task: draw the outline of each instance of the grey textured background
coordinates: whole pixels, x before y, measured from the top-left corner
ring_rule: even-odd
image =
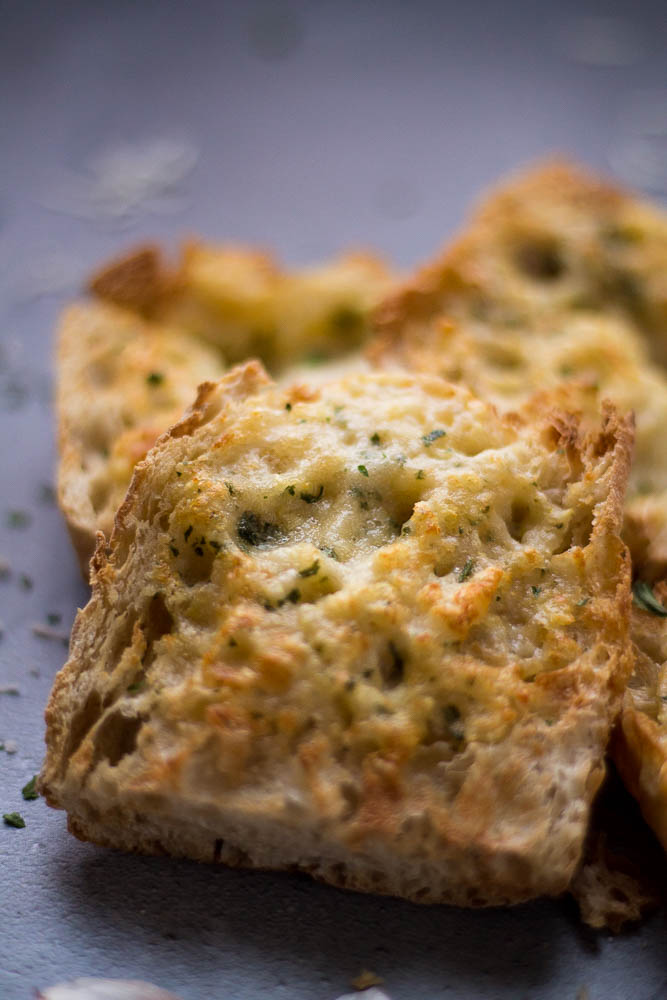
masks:
[[[667,996],[667,920],[659,913],[636,932],[614,939],[585,932],[568,902],[542,902],[510,911],[472,913],[351,895],[291,877],[218,870],[165,860],[126,857],[79,844],[66,834],[63,816],[21,799],[20,787],[39,767],[42,750],[42,711],[65,645],[33,636],[30,626],[58,613],[66,631],[85,595],[59,514],[41,494],[52,476],[54,458],[50,395],[52,333],[58,310],[93,264],[142,236],[175,240],[188,232],[271,245],[291,263],[305,263],[350,245],[373,245],[406,268],[431,253],[460,222],[471,199],[502,172],[548,152],[563,151],[664,196],[667,132],[665,3],[542,4],[533,2],[404,3],[358,0],[256,4],[141,2],[33,3],[11,0],[0,5],[0,430],[0,555],[12,568],[0,585],[0,688],[17,687],[20,694],[0,693],[0,741],[15,740],[16,753],[0,752],[0,812],[20,809],[28,822],[24,831],[0,826],[0,999],[24,1000],[35,988],[80,974],[149,978],[188,1000],[249,1000],[265,996],[295,1000],[333,1000],[365,966],[381,974],[392,999],[574,1000],[585,985],[591,1000],[657,1000]],[[106,191],[109,149],[145,150],[160,140],[172,142],[174,184],[156,200]],[[25,528],[9,528],[9,511],[20,509],[32,516]]]

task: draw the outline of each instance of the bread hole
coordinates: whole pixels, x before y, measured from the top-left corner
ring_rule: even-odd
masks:
[[[164,636],[172,631],[174,622],[173,617],[169,611],[161,593],[156,593],[151,600],[142,626],[146,643],[146,647],[142,660],[142,664],[145,670],[155,660],[154,644]]]
[[[177,564],[178,573],[183,581],[187,586],[194,586],[198,584],[209,582],[212,574],[215,558],[219,549],[214,547],[203,537],[198,537],[192,545],[187,545],[181,549]]]
[[[111,766],[116,766],[122,758],[134,752],[136,748],[138,734],[144,722],[144,718],[140,716],[126,716],[120,710],[115,710],[105,716],[95,731],[93,765],[106,759]]]
[[[70,726],[70,732],[66,751],[63,755],[63,770],[67,767],[70,757],[74,755],[79,748],[86,735],[98,721],[102,710],[101,696],[95,691],[91,691],[87,697],[83,705],[73,716]]]
[[[97,514],[104,509],[108,502],[111,491],[111,483],[106,479],[98,479],[92,483],[90,491],[90,499],[93,511]]]
[[[555,240],[547,238],[534,238],[523,243],[515,250],[515,261],[518,268],[528,277],[538,282],[554,282],[563,275],[565,268],[559,247]]]
[[[119,662],[125,649],[131,644],[135,624],[137,620],[138,616],[137,612],[132,608],[125,611],[124,614],[119,616],[118,623],[108,642],[108,645],[104,656],[106,663],[107,672],[111,672]]]
[[[160,516],[158,522],[161,532],[165,533],[169,533],[170,523],[170,516],[169,512],[163,512]]]
[[[528,527],[530,512],[528,505],[523,500],[515,499],[512,503],[510,513],[510,517],[507,526],[509,533],[514,540],[521,541]]]
[[[343,803],[343,810],[340,818],[344,820],[348,820],[357,812],[360,802],[360,792],[356,785],[351,782],[347,781],[340,784],[339,789]]]
[[[390,689],[394,688],[404,681],[405,662],[404,658],[397,648],[394,642],[390,641],[381,655],[379,665],[380,674],[382,681],[384,687]]]
[[[213,858],[214,863],[220,862],[223,848],[224,846],[224,839],[219,838],[214,841]]]

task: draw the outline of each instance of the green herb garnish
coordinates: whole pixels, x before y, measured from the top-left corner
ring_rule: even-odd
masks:
[[[35,800],[39,797],[36,788],[36,774],[22,787],[22,796],[24,800],[29,801]]]
[[[292,496],[294,496],[296,491],[295,490],[295,486],[293,485],[289,485],[285,488],[285,492],[286,492]]]
[[[634,584],[632,589],[634,602],[637,606],[660,617],[667,617],[667,610],[655,596],[650,585],[644,581],[637,580]]]
[[[299,571],[299,577],[306,578],[317,574],[319,570],[319,561],[317,558],[312,564],[312,565],[306,568]]]
[[[474,567],[474,560],[470,558],[466,560],[466,561],[463,567],[458,576],[458,582],[462,583],[470,577],[473,571]]]
[[[370,440],[373,445],[379,446],[381,442],[380,435],[376,432],[371,435]]]
[[[365,465],[358,465],[357,469],[361,474],[367,478],[369,477],[369,474],[367,469]]]
[[[7,522],[9,527],[13,529],[26,529],[30,523],[31,519],[30,515],[26,511],[20,510],[10,510],[7,515]]]
[[[155,386],[161,384],[165,378],[164,374],[157,372],[152,372],[145,378],[148,385]]]
[[[249,545],[256,546],[268,545],[273,543],[277,543],[284,539],[284,535],[277,525],[264,521],[252,511],[246,511],[241,516],[237,524],[237,532],[240,538]]]
[[[19,829],[25,828],[26,824],[22,816],[17,812],[3,814],[4,823],[9,826]]]
[[[542,587],[533,585],[531,588],[533,594],[535,595],[539,595],[541,593]]]
[[[425,477],[424,472],[425,471],[421,469],[417,471],[415,478],[418,480],[423,480]]]
[[[323,495],[324,489],[323,485],[320,485],[318,493],[314,494],[306,492],[299,492],[300,499],[307,503],[311,504],[316,502],[320,500]]]
[[[425,447],[429,447],[433,442],[446,435],[446,431],[441,429],[436,429],[421,437]]]

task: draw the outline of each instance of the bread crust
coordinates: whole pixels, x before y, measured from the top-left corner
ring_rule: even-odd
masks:
[[[565,890],[580,859],[590,805],[604,773],[604,749],[631,665],[627,633],[629,568],[618,534],[632,442],[632,427],[609,407],[598,433],[584,438],[570,414],[552,412],[539,423],[503,420],[464,391],[425,376],[366,374],[313,389],[271,387],[259,365],[249,364],[200,389],[196,404],[137,467],[108,548],[101,534],[93,562],[93,597],[73,627],[70,660],[56,680],[47,711],[47,757],[38,784],[50,805],[67,809],[72,832],[110,846],[269,868],[298,868],[334,884],[422,901],[482,905],[514,902]]]

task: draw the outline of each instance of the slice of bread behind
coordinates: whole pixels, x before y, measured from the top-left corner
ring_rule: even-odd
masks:
[[[385,301],[378,313],[378,326],[384,336],[404,341],[406,320],[413,326],[413,337],[431,318],[442,315],[499,329],[516,327],[527,331],[548,329],[555,319],[577,313],[604,313],[624,317],[646,340],[654,360],[667,367],[667,214],[654,204],[647,203],[568,162],[554,162],[522,173],[500,186],[484,200],[459,238]]]
[[[191,241],[184,245],[177,265],[170,268],[158,246],[143,246],[110,263],[92,276],[89,285],[95,296],[134,308],[149,317],[183,329],[219,348],[231,364],[257,356],[274,375],[303,360],[317,362],[349,353],[365,342],[369,331],[369,314],[389,292],[393,278],[385,263],[370,253],[349,252],[317,266],[290,270],[283,268],[272,255],[255,249],[229,244],[217,245]]]
[[[103,845],[260,867],[301,869],[334,884],[426,901],[477,905],[513,902],[565,889],[580,860],[591,804],[604,772],[604,750],[631,666],[628,632],[628,561],[618,533],[633,432],[610,411],[593,436],[582,436],[572,416],[546,411],[539,421],[503,420],[487,405],[436,377],[395,374],[359,375],[314,388],[271,386],[257,365],[249,364],[202,388],[194,407],[137,467],[109,545],[96,549],[92,599],[75,623],[69,661],[56,680],[47,711],[47,753],[39,784],[51,805],[68,810],[71,831]]]
[[[224,366],[220,353],[178,329],[148,322],[132,312],[108,304],[91,302],[72,305],[63,312],[58,337],[56,395],[60,460],[58,471],[58,496],[85,578],[97,531],[110,535],[114,516],[126,493],[135,463],[144,457],[161,434],[180,417],[192,399],[200,382],[223,373]]]
[[[621,410],[634,410],[637,428],[636,451],[629,487],[627,535],[637,567],[654,579],[667,572],[667,455],[664,442],[667,432],[667,320],[667,216],[659,210],[565,163],[532,170],[492,192],[454,245],[421,270],[377,310],[377,335],[369,350],[373,362],[432,372],[465,384],[506,411],[514,408],[536,392],[567,383],[584,391],[578,407],[588,411],[597,399],[612,398]]]

